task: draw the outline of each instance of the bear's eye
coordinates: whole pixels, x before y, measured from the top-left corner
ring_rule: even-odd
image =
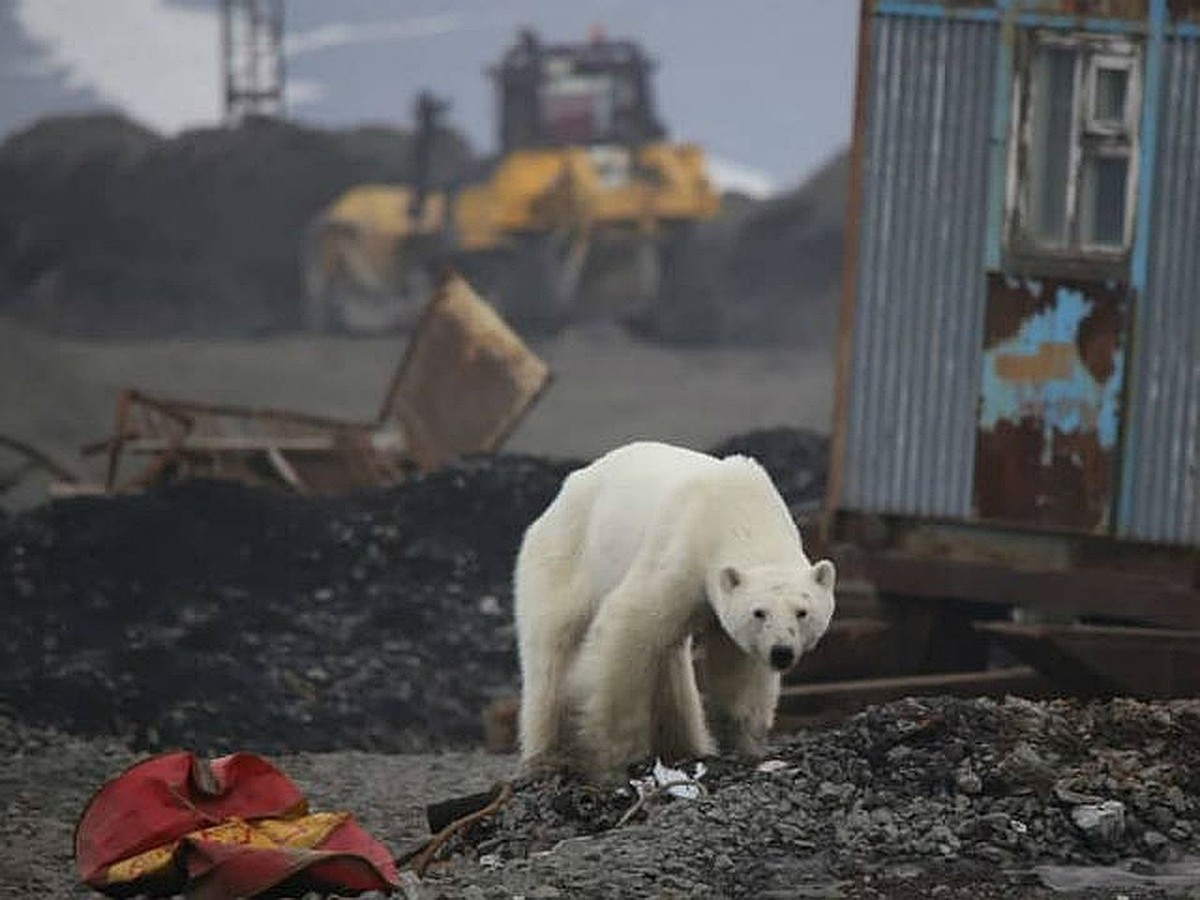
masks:
[[[807,616],[808,612],[806,609],[798,609],[795,616],[799,619],[803,619]]]
[[[767,614],[766,610],[762,608],[757,608],[753,610],[753,616],[757,619],[762,620],[766,618]]]

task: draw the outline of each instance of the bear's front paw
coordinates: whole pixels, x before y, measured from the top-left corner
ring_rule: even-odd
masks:
[[[761,757],[765,752],[768,727],[765,723],[740,717],[725,715],[714,716],[712,727],[720,752],[755,758]]]

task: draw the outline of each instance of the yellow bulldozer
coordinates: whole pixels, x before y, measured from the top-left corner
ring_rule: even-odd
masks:
[[[433,140],[444,105],[426,92],[418,98],[414,183],[355,186],[339,197],[313,222],[305,252],[305,278],[310,328],[368,334],[403,329],[413,325],[439,268],[457,268],[507,318],[525,331],[552,330],[581,317],[635,320],[650,315],[671,289],[696,223],[717,215],[721,197],[708,178],[706,156],[697,145],[671,142],[656,115],[651,83],[652,63],[636,43],[595,34],[582,43],[547,44],[526,29],[491,72],[498,85],[500,151],[479,176],[461,183],[429,184]]]

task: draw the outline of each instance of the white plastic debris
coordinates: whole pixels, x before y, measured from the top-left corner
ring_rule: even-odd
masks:
[[[671,796],[683,799],[697,799],[701,794],[703,790],[699,782],[706,772],[706,768],[702,762],[698,762],[690,775],[682,770],[667,767],[660,760],[656,760],[653,774],[658,788],[665,788]]]
[[[756,771],[762,773],[772,773],[780,771],[787,768],[788,764],[784,760],[778,759],[770,759],[762,761],[756,768]]]
[[[639,798],[644,798],[652,794],[664,791],[673,797],[692,800],[700,797],[704,790],[699,782],[707,770],[702,762],[697,762],[691,774],[681,769],[677,769],[666,766],[660,759],[656,759],[652,774],[644,778],[631,780],[630,784],[637,792]]]

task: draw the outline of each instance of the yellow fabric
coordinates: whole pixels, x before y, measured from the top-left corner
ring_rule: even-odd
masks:
[[[106,874],[106,883],[128,883],[144,878],[165,875],[170,872],[176,852],[183,840],[199,840],[223,844],[237,844],[260,848],[283,848],[312,849],[320,845],[328,836],[348,819],[351,814],[344,812],[324,812],[288,819],[261,819],[250,822],[236,818],[190,833],[180,840],[164,846],[155,848],[116,863],[109,867]]]

